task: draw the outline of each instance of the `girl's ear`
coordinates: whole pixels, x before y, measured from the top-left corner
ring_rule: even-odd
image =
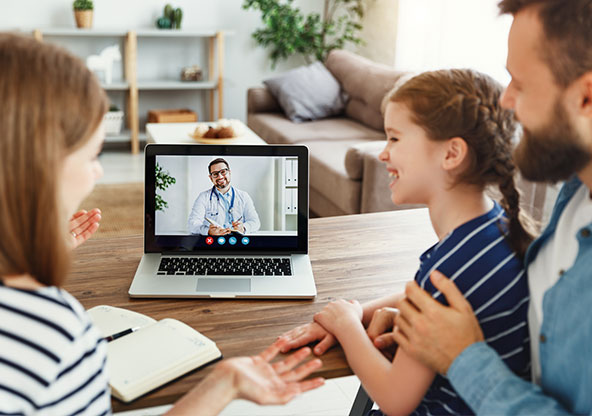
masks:
[[[445,155],[442,164],[443,169],[447,171],[451,171],[456,169],[461,166],[464,161],[466,160],[468,152],[468,146],[466,142],[463,138],[459,137],[454,137],[446,141],[445,151]]]

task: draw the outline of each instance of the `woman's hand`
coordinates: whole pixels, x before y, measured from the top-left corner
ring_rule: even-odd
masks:
[[[279,353],[285,341],[280,339],[258,355],[250,357],[238,357],[223,361],[217,366],[233,374],[233,387],[236,392],[235,397],[252,401],[259,404],[285,404],[297,395],[304,392],[318,387],[324,384],[324,378],[316,378],[309,380],[301,381],[323,365],[318,358],[299,365],[311,352],[310,348],[303,348],[282,360],[274,363],[269,363]]]
[[[97,207],[87,212],[86,210],[81,210],[75,213],[69,221],[69,229],[71,236],[71,247],[75,248],[79,246],[91,237],[99,228],[99,222],[101,219],[101,212]]]
[[[340,299],[330,303],[324,307],[322,311],[315,314],[314,316],[314,320],[329,332],[335,335],[339,339],[341,333],[353,324],[357,324],[361,325],[363,314],[363,310],[358,301],[354,300],[346,301],[348,300]]]
[[[218,415],[227,404],[235,399],[240,398],[252,401],[259,404],[285,404],[297,395],[306,391],[319,387],[324,384],[324,378],[314,378],[309,380],[301,381],[323,365],[319,359],[312,360],[300,365],[311,352],[309,348],[303,348],[282,360],[272,363],[273,358],[278,354],[285,341],[280,339],[257,356],[232,358],[223,361],[214,367],[213,371],[170,409],[166,415],[192,415],[209,416]]]
[[[337,344],[337,341],[333,335],[316,322],[312,322],[307,324],[299,326],[281,335],[279,338],[285,341],[281,348],[281,352],[285,353],[293,349],[301,347],[316,341],[320,341],[314,348],[314,355],[321,355],[333,346]]]

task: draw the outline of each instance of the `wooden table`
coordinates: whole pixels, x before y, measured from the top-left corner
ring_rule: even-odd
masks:
[[[146,123],[146,130],[148,138],[148,142],[154,143],[171,144],[184,143],[194,144],[199,143],[188,135],[194,132],[198,122],[191,123]],[[231,141],[221,141],[220,143],[228,144],[255,145],[265,145],[267,143],[243,123],[239,122],[244,127],[244,134]],[[216,144],[216,141],[211,144]]]
[[[65,287],[71,293],[87,308],[102,304],[126,308],[148,315],[158,320],[169,317],[181,320],[215,341],[226,358],[257,354],[275,340],[277,336],[296,326],[309,322],[314,314],[330,301],[340,298],[355,299],[364,302],[402,289],[405,282],[413,278],[419,264],[419,255],[437,241],[429,220],[427,209],[410,210],[314,219],[310,221],[309,251],[318,292],[315,300],[230,300],[188,299],[130,299],[127,292],[143,251],[143,238],[137,236],[89,241],[76,250],[74,267]],[[113,399],[113,411],[119,411],[172,403],[193,386],[211,370],[207,368],[189,374],[127,405]],[[352,374],[340,348],[334,348],[322,357],[324,365],[315,375],[331,378]]]

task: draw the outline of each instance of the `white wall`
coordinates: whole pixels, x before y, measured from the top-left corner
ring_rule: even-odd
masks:
[[[256,29],[262,26],[260,12],[242,9],[243,0],[170,0],[173,7],[182,7],[184,14],[182,27],[186,29],[207,30],[231,30],[235,34],[227,37],[225,44],[225,88],[224,97],[225,117],[244,120],[246,116],[246,92],[249,87],[260,84],[264,79],[305,63],[297,57],[278,65],[275,71],[271,70],[267,50],[257,46],[250,36]],[[75,27],[71,0],[41,0],[34,3],[34,11],[31,3],[3,0],[0,15],[0,30],[20,30],[27,31],[33,28],[54,27]],[[202,68],[207,68],[204,52],[205,48],[194,48],[185,41],[177,42],[160,39],[140,40],[138,79],[146,78],[157,72],[161,75],[177,76],[182,66],[198,63]],[[94,28],[123,30],[155,28],[154,22],[162,13],[166,0],[95,0]],[[164,92],[140,92],[141,105],[140,112],[142,119],[149,108],[164,108],[188,106],[197,109],[201,119],[207,118],[206,107],[199,103],[205,101],[207,95],[199,92],[168,93]],[[321,0],[297,0],[298,7],[306,12],[321,11]],[[105,46],[115,43],[115,39],[99,40],[88,54],[95,53]],[[89,39],[85,39],[81,42],[68,40],[83,51]],[[121,93],[111,93],[114,101],[123,101]],[[119,69],[113,77],[122,76]]]

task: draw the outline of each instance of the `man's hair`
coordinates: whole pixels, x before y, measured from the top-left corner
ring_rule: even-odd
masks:
[[[216,158],[209,163],[208,168],[208,174],[211,174],[211,166],[216,165],[214,164],[224,163],[229,170],[229,165],[227,161],[225,159],[221,158]]]
[[[540,40],[539,51],[543,60],[547,63],[557,83],[564,88],[587,72],[592,71],[592,0],[502,0],[499,4],[501,13],[515,14],[524,9],[533,6],[537,8],[537,13],[541,22],[544,38]]]
[[[28,274],[44,285],[60,285],[66,276],[70,260],[66,219],[67,213],[60,196],[62,192],[61,175],[65,157],[86,144],[100,124],[108,108],[108,99],[98,81],[81,60],[59,47],[24,36],[0,33],[0,100],[2,107],[0,114],[1,135],[0,142],[0,276]]]

